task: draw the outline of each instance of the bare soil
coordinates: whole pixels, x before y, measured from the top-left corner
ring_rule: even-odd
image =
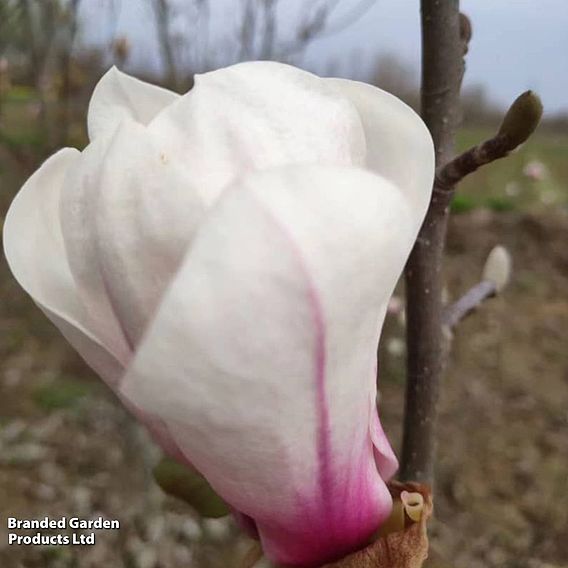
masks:
[[[449,368],[443,384],[434,522],[431,529],[432,566],[463,568],[491,567],[568,568],[568,357],[566,339],[568,324],[568,214],[493,213],[480,209],[453,218],[449,235],[447,270],[448,294],[454,298],[478,281],[486,255],[495,244],[504,244],[512,253],[515,265],[513,282],[503,295],[488,302],[456,330]],[[149,470],[157,451],[103,385],[80,360],[13,281],[3,260],[0,269],[0,366],[0,566],[8,568],[80,568],[101,567],[161,568],[234,566],[245,546],[230,521],[198,521],[187,507],[163,496],[150,479]],[[6,517],[30,518],[47,516],[103,516],[121,521],[120,531],[98,531],[96,547],[8,547]],[[402,326],[393,315],[382,340],[381,415],[396,448],[399,444],[404,384],[404,355],[400,353]]]

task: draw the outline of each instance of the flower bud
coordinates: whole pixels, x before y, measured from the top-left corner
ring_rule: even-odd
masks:
[[[504,136],[510,141],[510,151],[526,141],[535,130],[540,122],[543,112],[543,106],[539,96],[532,91],[529,90],[519,96],[512,104],[505,116],[498,132],[498,136]]]
[[[510,253],[503,246],[499,245],[492,249],[486,260],[483,272],[483,280],[493,282],[496,288],[496,292],[499,293],[506,287],[510,280],[512,267],[512,261]]]

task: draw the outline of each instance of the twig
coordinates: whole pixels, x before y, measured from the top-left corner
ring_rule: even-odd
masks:
[[[309,43],[317,39],[334,35],[342,31],[354,23],[368,12],[371,7],[375,4],[376,0],[362,0],[351,9],[350,12],[346,13],[340,21],[329,24],[329,20],[332,14],[341,2],[341,0],[334,0],[334,1],[322,4],[311,17],[307,17],[305,22],[300,25],[296,38],[290,42],[282,44],[278,50],[279,57],[290,57],[304,50]]]
[[[518,97],[514,102],[507,113],[499,131],[494,137],[468,150],[437,170],[435,184],[440,190],[451,191],[462,179],[482,166],[507,156],[522,143],[526,141],[536,128],[542,116],[543,108],[539,97],[531,91],[527,91]]]
[[[471,148],[438,170],[436,174],[435,184],[440,190],[450,191],[466,176],[475,171],[482,166],[501,158],[506,157],[511,151],[509,141],[503,136],[496,136],[479,145]]]
[[[377,0],[361,0],[360,3],[354,6],[349,13],[345,14],[341,20],[324,28],[317,38],[325,37],[336,34],[344,30],[356,22],[368,12],[375,4]]]
[[[467,291],[461,298],[454,303],[450,305],[444,310],[442,318],[442,325],[446,328],[451,330],[468,315],[481,305],[486,300],[495,296],[497,292],[497,287],[495,282],[485,280],[478,283]]]
[[[484,301],[502,292],[509,282],[511,278],[512,268],[512,262],[511,255],[504,246],[497,245],[490,252],[486,260],[481,281],[470,289],[457,301],[444,309],[442,317],[442,324],[445,329],[453,329],[457,324],[478,307]]]
[[[179,87],[179,73],[174,44],[170,32],[170,26],[173,15],[171,5],[165,0],[153,0],[152,4],[157,30],[158,40],[167,72],[167,82],[169,87],[175,90]]]

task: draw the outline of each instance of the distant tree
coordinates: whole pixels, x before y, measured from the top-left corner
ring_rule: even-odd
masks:
[[[0,3],[0,57],[7,57],[10,51],[14,50],[18,51],[22,49],[24,41],[24,35],[22,32],[22,16],[21,3],[16,0],[2,0]]]
[[[486,125],[499,123],[502,117],[503,110],[500,106],[491,101],[487,93],[486,87],[480,84],[467,87],[463,90],[461,97],[461,106],[463,117],[464,124]]]
[[[273,60],[297,63],[312,41],[322,36],[335,33],[348,26],[365,12],[376,0],[363,0],[350,9],[340,18],[336,17],[340,5],[345,5],[345,0],[318,0],[310,2],[295,2],[288,0],[235,0],[231,2],[218,2],[214,5],[208,0],[147,0],[151,6],[167,82],[174,88],[186,88],[193,72],[200,72],[240,61],[251,60]],[[223,21],[222,30],[212,30],[211,21]],[[231,20],[226,17],[226,12],[230,12]]]
[[[376,63],[374,72],[371,79],[371,83],[393,94],[401,99],[414,108],[418,110],[419,104],[419,81],[418,72],[408,63],[395,54],[391,53],[386,53],[379,56]]]
[[[30,111],[37,126],[37,135],[34,139],[34,148],[22,148],[12,138],[12,134],[4,131],[0,122],[0,143],[21,161],[32,161],[41,160],[55,148],[66,144],[72,119],[72,104],[71,95],[76,74],[74,48],[80,30],[79,15],[81,0],[0,0],[0,57],[5,74],[9,79],[3,83],[13,85],[26,85],[33,88],[34,112]],[[31,155],[22,160],[27,151]]]

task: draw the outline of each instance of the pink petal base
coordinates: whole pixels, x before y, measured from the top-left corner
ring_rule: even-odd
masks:
[[[317,566],[343,557],[349,553],[362,548],[381,523],[389,516],[392,506],[392,499],[386,485],[377,474],[374,463],[369,463],[370,467],[360,469],[359,484],[349,479],[343,486],[335,483],[330,501],[323,502],[318,496],[312,503],[299,497],[294,516],[288,519],[269,520],[257,520],[256,525],[266,556],[274,562],[285,565],[310,567]]]

